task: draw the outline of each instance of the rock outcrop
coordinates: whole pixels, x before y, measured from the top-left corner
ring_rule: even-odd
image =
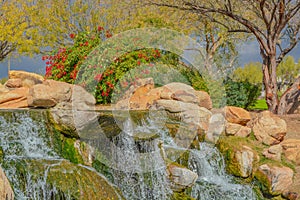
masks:
[[[256,139],[264,144],[269,145],[274,145],[279,143],[283,140],[285,135],[286,135],[287,129],[286,122],[282,119],[268,111],[263,111],[265,112],[260,113],[256,119],[254,119],[250,126],[252,127]]]
[[[23,108],[28,107],[28,103],[27,100],[29,93],[29,89],[24,87],[22,87],[11,91],[7,91],[2,93],[0,93],[0,108],[4,108],[8,109],[15,108]]]
[[[43,76],[37,74],[24,71],[11,70],[9,73],[9,78],[8,82],[12,82],[10,80],[14,79],[20,81],[21,87],[32,87],[33,85],[40,84],[43,82],[44,78]]]
[[[283,151],[284,154],[287,159],[295,163],[296,165],[300,166],[300,140],[296,139],[286,139],[288,140],[284,140],[281,144]]]
[[[194,90],[191,86],[181,83],[170,83],[158,88],[154,88],[154,83],[152,78],[148,78],[146,79],[139,79],[136,85],[130,87],[125,93],[118,101],[116,104],[115,109],[127,109],[144,110],[148,109],[158,100],[170,100],[187,103],[195,104],[201,107],[204,107],[208,109],[212,109],[212,102],[208,93],[202,91],[198,91]]]
[[[170,182],[171,189],[174,191],[178,191],[179,192],[191,187],[195,184],[198,177],[198,175],[194,172],[184,167],[179,166],[174,164],[169,164],[167,168],[167,171]]]
[[[225,109],[225,117],[228,122],[238,124],[243,125],[245,126],[251,119],[250,113],[244,109],[242,108],[231,106],[226,106]]]
[[[284,193],[290,187],[293,182],[293,174],[294,174],[293,170],[287,167],[281,166],[274,166],[266,164],[259,166],[257,172],[256,170],[255,176],[264,186],[264,191],[262,191],[266,194],[273,195],[278,195]]]

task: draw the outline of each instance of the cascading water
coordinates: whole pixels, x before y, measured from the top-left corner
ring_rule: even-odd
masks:
[[[196,184],[192,189],[191,196],[199,200],[215,200],[219,199],[238,200],[247,200],[256,199],[255,194],[250,186],[237,184],[234,182],[233,177],[225,173],[225,165],[224,160],[217,148],[209,144],[205,143],[200,143],[200,150],[191,150],[188,165],[189,169],[197,173],[199,177]]]
[[[7,165],[5,171],[10,181],[13,182],[16,199],[42,199],[46,199],[57,192],[54,187],[50,188],[46,181],[47,173],[46,169],[44,176],[39,178],[38,180],[33,180],[32,173],[26,172],[24,179],[25,184],[21,182],[17,172],[21,165],[23,165],[29,160],[36,160],[41,159],[56,160],[59,162],[58,158],[55,152],[51,149],[50,140],[47,134],[48,131],[44,120],[45,116],[41,113],[37,116],[34,116],[38,119],[34,120],[27,111],[23,112],[4,112],[4,116],[0,116],[0,146],[5,154],[4,165]],[[26,191],[21,189],[26,187]]]
[[[103,153],[110,160],[105,164],[108,164],[112,175],[112,181],[122,191],[124,198],[132,200],[141,200],[145,199],[161,200],[170,199],[172,192],[169,186],[169,181],[167,177],[167,168],[164,158],[165,154],[160,147],[161,143],[166,149],[171,148],[189,152],[189,159],[186,167],[197,173],[199,178],[189,194],[196,199],[203,200],[219,199],[234,200],[247,199],[251,200],[256,198],[250,186],[236,184],[233,178],[225,173],[225,167],[223,158],[215,147],[205,143],[200,143],[200,150],[196,150],[184,149],[176,145],[169,133],[169,129],[165,126],[164,121],[158,117],[151,117],[134,125],[130,119],[126,120],[123,125],[123,131],[119,134],[111,138],[109,143],[103,144],[101,141],[89,143]],[[61,167],[61,163],[66,162],[56,154],[53,147],[46,122],[45,115],[31,117],[30,112],[24,111],[20,112],[2,112],[0,118],[0,146],[5,154],[3,168],[14,188],[16,199],[75,199],[65,191],[64,196],[60,196],[60,191],[53,185],[49,183],[47,179],[52,168]],[[18,171],[23,170],[27,167],[33,168],[40,165],[34,164],[42,162],[43,174],[37,178],[29,169],[23,176],[19,176]]]
[[[126,199],[136,199],[140,200],[157,199],[167,199],[171,192],[168,183],[165,164],[158,147],[158,138],[151,138],[157,131],[146,125],[142,126],[133,127],[131,119],[127,119],[124,123],[123,130],[120,134],[112,139],[113,148],[111,154],[113,170],[114,182],[122,191]],[[146,136],[151,136],[150,139]]]

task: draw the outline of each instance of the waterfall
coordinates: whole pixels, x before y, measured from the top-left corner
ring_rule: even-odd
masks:
[[[188,165],[189,168],[198,174],[198,179],[196,185],[192,189],[191,196],[199,200],[224,200],[222,199],[231,200],[252,200],[256,199],[255,194],[250,186],[246,185],[242,185],[235,183],[233,177],[227,174],[225,170],[225,163],[223,158],[217,148],[209,144],[205,143],[200,143],[200,150],[190,150],[190,155]]]
[[[124,130],[112,140],[113,145],[115,145],[112,152],[113,174],[115,183],[122,191],[126,199],[135,200],[150,200],[148,199],[159,200],[168,199],[168,197],[171,193],[167,178],[166,167],[163,158],[161,157],[160,150],[158,147],[158,139],[148,139],[147,136],[153,136],[153,133],[157,132],[157,126],[155,131],[150,123],[141,122],[142,126],[133,127],[131,119],[127,119],[124,123]]]
[[[186,149],[177,146],[170,134],[169,130],[166,126],[166,120],[156,116],[152,116],[144,119],[140,119],[136,125],[130,118],[124,120],[122,131],[111,138],[103,140],[104,136],[98,141],[90,141],[90,145],[102,152],[108,160],[105,164],[109,166],[113,184],[117,186],[121,191],[126,200],[168,200],[172,195],[172,191],[169,182],[165,157],[167,153],[163,151],[170,148],[189,153],[186,167],[198,174],[198,179],[196,183],[187,194],[198,200],[226,199],[227,200],[248,200],[256,199],[255,195],[250,186],[238,184],[232,176],[226,174],[224,161],[217,148],[209,144],[205,143],[200,143],[200,150],[192,149]],[[74,197],[66,191],[62,194],[55,184],[49,183],[49,179],[51,169],[59,169],[65,161],[55,151],[49,134],[50,130],[47,126],[47,120],[45,112],[39,111],[33,114],[29,111],[20,111],[16,112],[6,111],[2,111],[0,117],[0,151],[4,151],[4,160],[2,167],[13,186],[16,199],[32,199],[36,200],[61,199],[74,199]],[[38,168],[43,172],[37,176],[34,172]],[[95,170],[85,166],[80,167]],[[69,179],[60,179],[67,182]],[[160,147],[161,143],[164,149]]]
[[[13,183],[16,199],[50,199],[51,196],[57,193],[56,188],[49,185],[46,180],[48,170],[45,169],[44,176],[34,180],[32,173],[26,171],[24,175],[25,184],[20,182],[20,177],[18,173],[19,168],[27,167],[26,166],[27,161],[32,160],[46,159],[59,161],[58,157],[52,149],[45,120],[45,115],[42,113],[34,113],[38,114],[34,120],[28,111],[22,111],[20,112],[3,112],[4,116],[0,116],[0,146],[5,154],[4,161],[5,172],[12,184]],[[26,188],[26,191],[25,191],[21,188]],[[45,168],[49,169],[50,165]]]

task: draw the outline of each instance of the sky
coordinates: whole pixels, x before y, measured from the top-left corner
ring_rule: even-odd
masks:
[[[11,70],[22,70],[30,72],[33,72],[44,75],[45,73],[45,62],[41,60],[41,56],[40,55],[32,58],[28,57],[24,57],[14,58],[11,59]],[[257,42],[256,41],[252,41],[241,45],[239,48],[239,62],[241,66],[242,66],[247,63],[252,62],[261,62],[261,59],[259,53],[259,47]],[[0,62],[0,79],[1,79],[8,76],[7,67],[8,65],[7,60],[9,59],[6,59],[2,62]],[[291,55],[295,58],[295,62],[297,62],[300,58],[300,44],[299,44],[287,55]]]

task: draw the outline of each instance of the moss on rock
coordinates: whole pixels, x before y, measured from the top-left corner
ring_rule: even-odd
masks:
[[[183,192],[174,192],[171,198],[171,200],[195,200],[194,198],[190,196]]]
[[[52,135],[52,142],[54,146],[54,150],[62,157],[68,160],[73,163],[78,164],[83,164],[84,162],[82,157],[78,150],[78,149],[75,148],[74,144],[76,140],[75,138],[70,138],[66,137],[57,130],[53,130]]]
[[[53,199],[59,198],[62,199],[69,197],[72,199],[88,199],[113,200],[124,199],[120,194],[116,188],[111,184],[102,176],[92,169],[87,168],[82,166],[76,165],[65,160],[27,160],[23,163],[18,165],[19,166],[17,172],[20,178],[19,180],[24,182],[22,190],[25,191],[29,189],[25,187],[26,183],[26,176],[27,178],[29,173],[31,175],[30,180],[33,183],[39,180],[45,180],[46,177],[47,186],[46,184],[42,189],[49,188],[47,189],[55,188],[55,192],[51,194]],[[39,195],[43,195],[43,193],[39,193]]]
[[[218,141],[217,145],[220,151],[223,155],[226,163],[226,168],[228,172],[229,173],[236,176],[241,177],[249,177],[244,174],[241,164],[242,163],[239,163],[237,156],[237,152],[242,152],[246,150],[250,150],[253,154],[253,160],[251,164],[252,168],[250,173],[249,180],[253,179],[252,178],[252,171],[253,171],[257,168],[257,164],[259,160],[259,157],[257,153],[254,149],[255,148],[250,139],[249,138],[245,138],[232,136],[227,136],[229,137],[221,137]]]

